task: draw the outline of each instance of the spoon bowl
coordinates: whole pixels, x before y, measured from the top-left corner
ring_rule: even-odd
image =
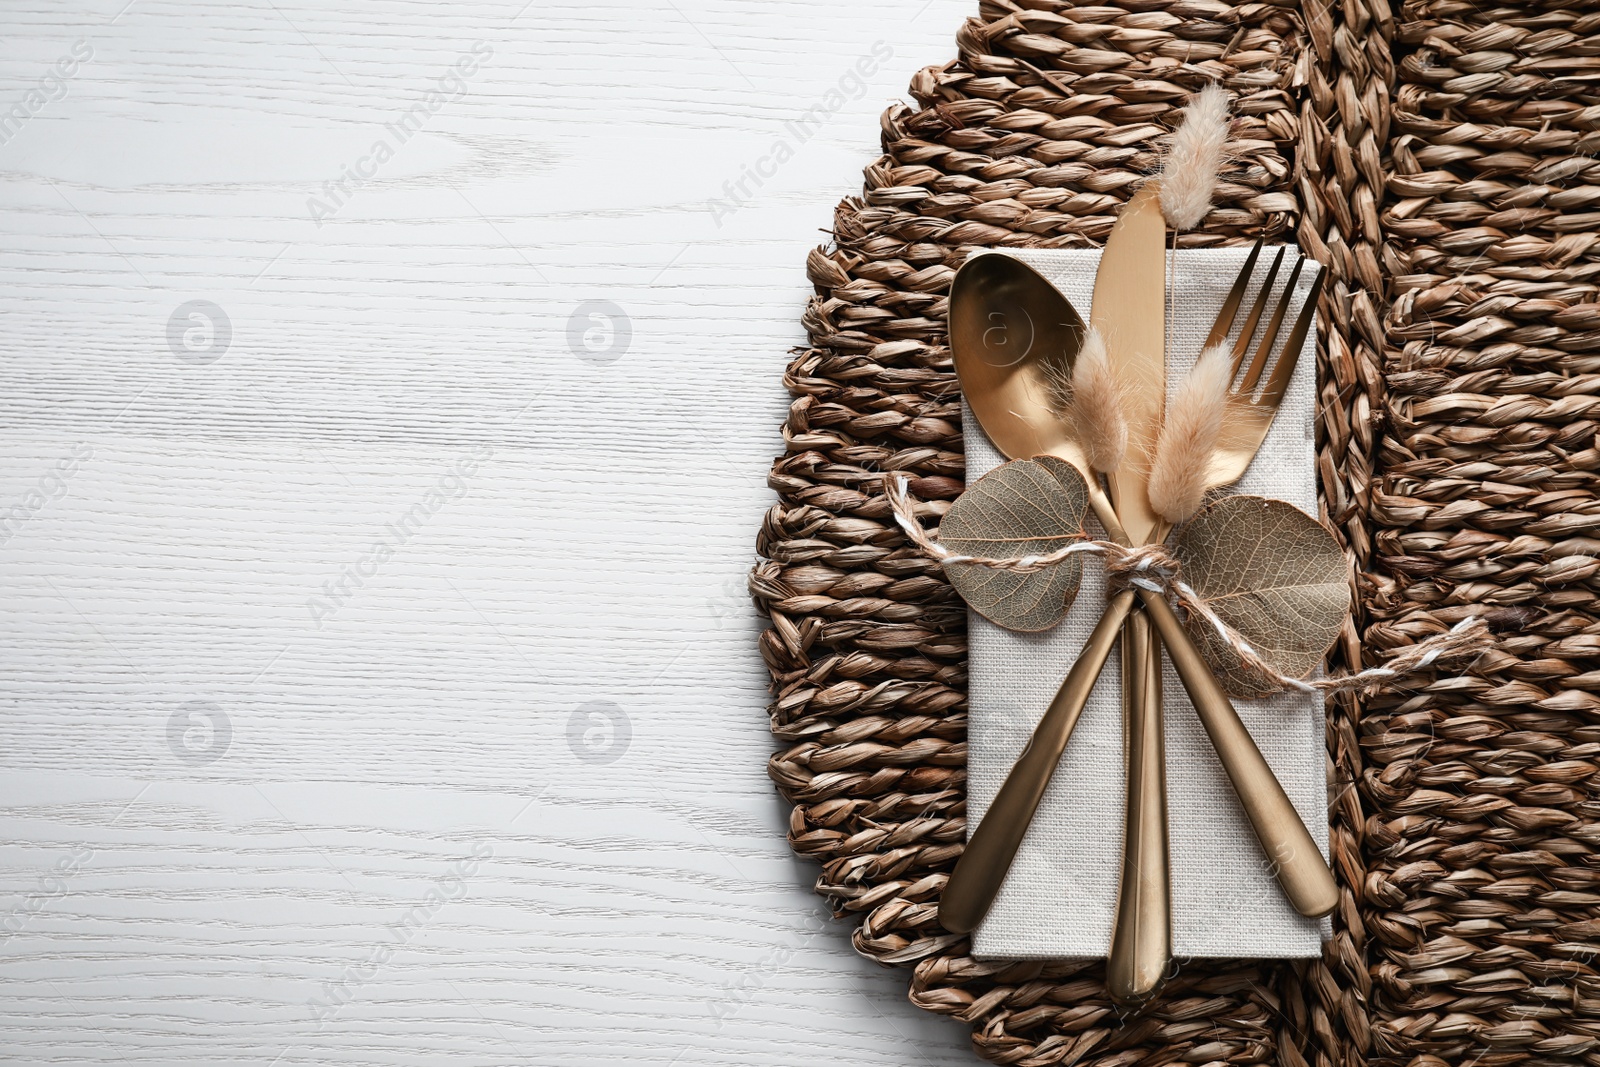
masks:
[[[1069,380],[1086,332],[1085,322],[1067,298],[1033,268],[1004,254],[979,254],[968,259],[957,272],[952,283],[949,308],[949,332],[954,364],[963,394],[986,434],[1008,459],[1024,459],[1046,454],[1068,461],[1089,478],[1087,459],[1053,402],[1052,380]]]

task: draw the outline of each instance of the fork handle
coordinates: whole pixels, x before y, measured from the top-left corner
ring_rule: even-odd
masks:
[[[1283,891],[1297,911],[1308,917],[1319,917],[1332,911],[1338,903],[1338,888],[1321,851],[1207,664],[1199,655],[1169,603],[1157,592],[1140,589],[1140,595],[1158,630],[1195,709],[1235,789]]]
[[[996,796],[969,840],[941,895],[937,918],[945,929],[956,934],[970,933],[982,920],[997,896],[1044,792],[1125,619],[1133,607],[1134,595],[1130,589],[1112,599]]]

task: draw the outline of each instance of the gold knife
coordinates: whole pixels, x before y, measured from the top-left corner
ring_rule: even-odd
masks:
[[[1160,646],[1147,613],[1138,611],[1124,622],[1122,645],[1122,694],[1126,764],[1125,837],[1115,925],[1107,966],[1108,991],[1119,1002],[1135,1004],[1151,999],[1163,983],[1171,955],[1170,873],[1165,789]],[[1132,545],[1147,544],[1160,524],[1146,494],[1150,454],[1163,419],[1166,390],[1165,337],[1166,223],[1159,204],[1160,183],[1147,181],[1122,210],[1102,252],[1094,289],[1090,320],[1105,338],[1111,362],[1124,388],[1124,412],[1129,429],[1128,458],[1107,478],[1110,495]]]

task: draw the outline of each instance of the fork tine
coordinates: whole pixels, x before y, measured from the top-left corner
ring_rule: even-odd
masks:
[[[1319,272],[1293,326],[1277,364],[1264,389],[1258,404],[1275,408],[1280,402],[1287,389],[1312,321],[1318,300],[1328,275],[1327,268],[1322,268]]]
[[[1247,371],[1239,386],[1239,391],[1247,395],[1253,393],[1265,368],[1266,361],[1271,354],[1278,333],[1294,295],[1294,287],[1305,261],[1304,256],[1299,256],[1283,289],[1282,295]]]
[[[1238,308],[1253,272],[1264,241],[1264,236],[1257,240],[1228,294],[1205,343],[1202,347],[1202,351],[1223,341],[1231,328]]]
[[[1284,257],[1286,246],[1280,246],[1270,269],[1236,341],[1231,366],[1230,381],[1236,377],[1254,334]]]

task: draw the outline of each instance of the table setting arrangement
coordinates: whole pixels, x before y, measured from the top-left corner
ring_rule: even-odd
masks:
[[[1600,585],[1596,584],[1597,293],[1591,64],[1593,14],[1574,7],[1357,3],[1335,6],[983,4],[957,35],[957,57],[920,70],[881,119],[882,151],[805,265],[814,289],[784,381],[793,398],[750,589],[771,623],[759,646],[773,683],[771,776],[788,806],[791,849],[819,864],[815,885],[867,958],[905,971],[913,1005],[966,1024],[983,1059],[1029,1067],[1161,1067],[1164,1063],[1511,1067],[1591,1061],[1600,1045],[1600,875],[1594,796],[1600,777]]]
[[[972,829],[937,906],[943,928],[972,936],[976,955],[1049,958],[1104,955],[1111,998],[1134,1009],[1160,992],[1175,955],[1317,956],[1338,892],[1328,861],[1320,721],[1323,694],[1366,687],[1471,651],[1488,631],[1473,617],[1378,667],[1335,678],[1315,677],[1351,610],[1349,566],[1336,540],[1315,517],[1315,471],[1306,433],[1311,404],[1301,359],[1314,345],[1315,310],[1327,273],[1288,245],[1175,254],[1170,238],[1206,215],[1228,146],[1229,94],[1210,85],[1191,98],[1159,170],[1128,200],[1099,253],[974,251],[955,274],[949,300],[949,339],[970,433],[985,444],[969,450],[969,488],[943,512],[936,537],[920,521],[904,475],[885,476],[898,525],[945,573],[972,613]],[[1095,767],[1059,767],[1115,649],[1120,663],[1104,687],[1120,705],[1120,740],[1107,734],[1112,717],[1096,706]],[[1175,899],[1169,802],[1183,807],[1180,893]],[[1232,702],[1282,696],[1257,722],[1260,743]],[[1210,752],[1189,731],[1169,757],[1167,714],[1198,723]],[[1087,319],[1064,293],[1092,280]],[[1063,677],[1051,698],[1018,674]],[[1081,606],[1086,567],[1104,572]],[[1072,651],[1036,637],[1059,628]],[[1233,490],[1274,488],[1289,500]]]

